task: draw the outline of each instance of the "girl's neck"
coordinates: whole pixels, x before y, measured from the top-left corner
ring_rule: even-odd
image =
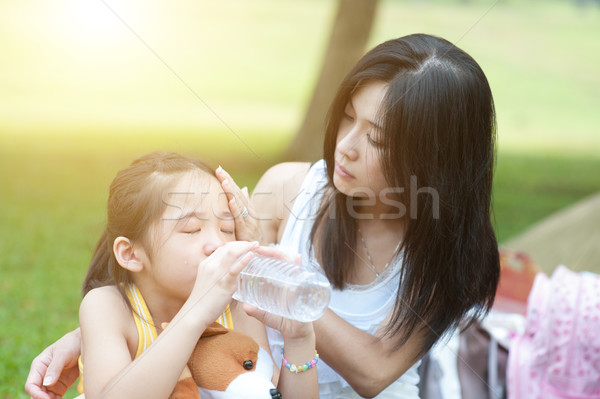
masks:
[[[161,324],[165,322],[170,322],[179,311],[186,301],[166,294],[151,283],[142,278],[136,278],[134,282],[142,294],[143,297],[150,312],[156,328],[159,334],[162,330]]]

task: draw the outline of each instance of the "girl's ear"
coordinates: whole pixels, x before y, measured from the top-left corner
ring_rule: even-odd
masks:
[[[132,272],[138,272],[142,271],[144,266],[139,253],[137,252],[144,251],[140,248],[134,249],[133,245],[129,239],[125,237],[120,236],[115,239],[113,246],[113,251],[116,259],[120,266]]]

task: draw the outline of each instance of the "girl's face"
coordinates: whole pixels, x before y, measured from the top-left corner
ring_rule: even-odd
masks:
[[[204,172],[195,171],[185,174],[173,188],[163,195],[166,207],[161,219],[152,230],[149,240],[153,248],[146,260],[146,266],[156,284],[157,289],[161,290],[167,295],[186,300],[192,289],[196,278],[199,263],[227,242],[235,240],[234,221],[229,209],[226,196],[216,178]]]
[[[381,82],[373,82],[356,90],[346,106],[344,114],[339,126],[335,151],[335,168],[333,178],[333,183],[338,190],[348,196],[364,198],[379,198],[380,192],[389,185],[382,172],[380,165],[381,131],[377,124],[376,119],[379,109],[388,87],[387,83]]]

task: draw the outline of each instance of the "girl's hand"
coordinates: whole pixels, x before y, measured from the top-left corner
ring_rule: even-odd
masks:
[[[279,331],[284,339],[285,342],[290,342],[295,341],[302,342],[308,339],[314,341],[315,336],[312,322],[302,322],[289,319],[269,313],[254,306],[244,302],[243,307],[244,311],[250,316],[254,317],[266,326],[273,328]]]
[[[223,189],[227,196],[229,208],[234,217],[235,225],[236,239],[243,241],[256,241],[261,242],[261,234],[255,212],[251,206],[247,186],[240,189],[232,178],[223,168],[219,166],[216,171],[216,177],[220,182]]]
[[[246,313],[260,321],[267,326],[278,330],[282,335],[285,340],[303,340],[307,338],[314,338],[314,332],[312,324],[289,319],[269,313],[249,304],[244,303],[243,308]],[[261,246],[255,249],[255,252],[262,255],[284,260],[290,262],[294,261],[291,258],[277,248]],[[295,263],[300,264],[300,256],[298,255],[295,260]]]
[[[196,281],[189,297],[186,303],[186,307],[201,308],[203,313],[198,315],[208,324],[217,319],[224,309],[231,301],[233,294],[236,290],[239,273],[248,263],[253,256],[251,251],[258,247],[258,243],[254,242],[236,241],[227,243],[216,250],[208,257],[199,264]],[[201,303],[201,307],[194,306]]]

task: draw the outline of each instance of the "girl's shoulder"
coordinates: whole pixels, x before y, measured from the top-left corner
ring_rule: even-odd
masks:
[[[79,314],[79,318],[82,335],[88,337],[91,342],[101,341],[109,336],[119,336],[124,338],[129,349],[130,354],[134,356],[138,341],[138,335],[132,311],[126,300],[116,286],[105,286],[91,289],[84,297],[80,305]]]
[[[110,320],[116,325],[120,325],[127,326],[132,318],[131,310],[125,299],[116,286],[111,285],[95,288],[89,291],[82,300],[79,311],[81,324],[88,318]]]
[[[98,287],[90,290],[84,297],[81,304],[88,303],[93,304],[97,306],[105,302],[110,302],[111,304],[115,304],[119,302],[126,303],[123,297],[116,286],[112,285],[108,285],[106,286]]]

